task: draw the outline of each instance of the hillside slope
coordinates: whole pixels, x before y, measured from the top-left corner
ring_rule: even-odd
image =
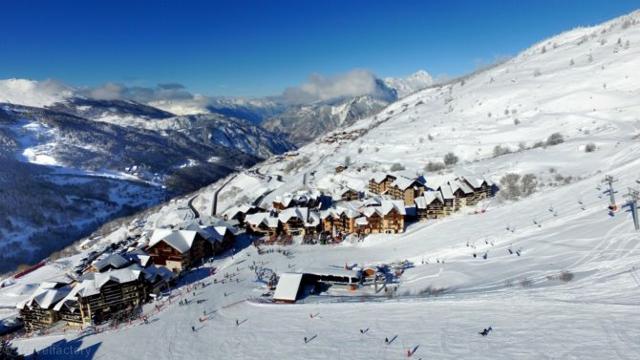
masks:
[[[90,351],[93,356],[141,357],[150,359],[193,358],[211,355],[240,359],[271,358],[289,359],[370,358],[402,359],[412,350],[414,358],[478,359],[548,358],[631,359],[640,357],[637,305],[640,301],[640,243],[629,214],[623,209],[608,214],[608,198],[601,183],[605,174],[615,176],[619,208],[627,187],[638,187],[640,116],[640,11],[597,26],[573,30],[536,44],[504,64],[450,83],[423,90],[388,106],[382,112],[299,149],[295,156],[273,158],[231,180],[220,193],[221,209],[261,196],[264,203],[283,193],[307,187],[330,188],[341,182],[362,190],[373,173],[404,168],[404,173],[423,173],[428,162],[440,162],[448,151],[456,154],[460,161],[441,172],[472,172],[500,181],[507,173],[534,175],[538,186],[530,196],[518,196],[504,183],[498,197],[443,219],[411,224],[403,235],[372,235],[361,241],[348,241],[336,246],[292,245],[285,254],[275,251],[259,255],[254,247],[239,248],[236,254],[219,258],[210,265],[218,270],[212,277],[206,268],[194,271],[185,281],[211,283],[194,291],[184,285],[173,292],[179,299],[204,300],[184,307],[173,302],[157,312],[149,305],[150,324],[140,322],[88,336],[67,332],[16,340],[22,352],[66,346]],[[258,300],[266,289],[249,266],[254,263],[279,273],[309,269],[341,269],[346,264],[373,265],[405,261],[412,263],[402,276],[394,295],[372,298],[345,293],[340,296],[312,296],[295,305],[265,304]],[[221,187],[222,181],[200,190],[195,205],[203,212],[210,211],[210,196]],[[186,199],[180,199],[136,224],[150,230],[157,217],[185,206]],[[49,274],[65,270],[65,261],[48,265]],[[334,168],[347,161],[350,167],[337,175]],[[494,330],[485,338],[477,333],[490,325]],[[10,299],[11,289],[5,289],[0,299]],[[438,174],[426,171],[427,182]],[[113,237],[127,236],[125,228]],[[33,280],[43,276],[44,271],[33,274]]]
[[[253,165],[262,159],[292,149],[288,142],[258,126],[239,120],[212,114],[208,115],[179,117],[152,107],[129,101],[106,101],[72,98],[42,108],[0,103],[0,161],[3,165],[0,171],[0,212],[2,219],[0,223],[0,272],[8,271],[23,263],[34,262],[92,232],[105,222],[117,217],[130,214],[160,202],[171,196],[193,191],[240,169]]]

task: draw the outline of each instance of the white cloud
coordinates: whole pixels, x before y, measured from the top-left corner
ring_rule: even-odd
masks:
[[[343,74],[328,77],[317,74],[310,75],[308,82],[296,87],[292,87],[287,89],[283,92],[282,97],[285,101],[292,103],[307,103],[317,101],[322,101],[344,97],[352,97],[367,94],[374,94],[379,91],[377,79],[373,73],[365,70],[356,69]]]
[[[38,107],[47,106],[73,96],[73,89],[55,80],[50,80],[38,81],[22,79],[8,79],[4,80],[0,80],[0,102],[4,102],[29,106],[33,106]]]

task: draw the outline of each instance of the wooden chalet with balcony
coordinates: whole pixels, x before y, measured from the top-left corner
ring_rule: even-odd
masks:
[[[386,233],[400,233],[404,232],[406,210],[403,201],[395,200],[382,200],[377,204],[370,204],[363,207],[360,211],[363,216],[356,219],[359,234]]]
[[[320,216],[322,221],[322,231],[333,235],[334,236],[341,234],[350,234],[358,232],[357,231],[356,217],[357,218],[361,215],[357,210],[346,206],[338,206],[322,211]]]
[[[71,287],[66,284],[57,284],[52,287],[43,284],[29,299],[17,305],[19,310],[20,316],[24,323],[25,328],[27,332],[35,331],[49,327],[60,319],[58,312],[54,310],[54,306],[65,298],[71,292]]]
[[[156,229],[153,233],[146,251],[151,257],[154,263],[158,265],[162,265],[177,273],[191,267],[204,258],[213,254],[213,250],[210,242],[199,231],[189,230]]]
[[[388,174],[381,173],[383,174],[376,174],[371,178],[370,178],[368,187],[370,192],[376,194],[382,194],[387,191],[387,190],[391,185],[398,177]]]
[[[246,216],[245,221],[245,226],[248,232],[256,235],[273,237],[280,233],[282,229],[282,225],[278,218],[278,214],[274,212],[259,212],[261,213],[250,214]]]
[[[441,218],[446,216],[445,209],[444,210],[445,205],[441,191],[426,191],[420,196],[415,199],[416,215],[418,220],[436,219]]]
[[[318,214],[310,209],[305,207],[296,207],[294,208],[289,208],[284,210],[280,213],[278,218],[282,226],[282,232],[287,235],[295,236],[300,235],[313,235],[318,233],[320,229],[320,218]]]
[[[410,179],[402,176],[398,176],[390,185],[387,189],[385,193],[393,199],[398,200],[402,200],[406,206],[410,206],[414,204],[414,200],[419,196],[426,191],[426,185],[419,179]]]
[[[59,313],[61,319],[72,325],[90,325],[97,324],[115,317],[125,318],[131,315],[147,298],[147,289],[144,279],[143,271],[139,266],[135,265],[127,268],[101,273],[87,273],[83,280],[74,286],[66,297],[54,306],[54,310]]]

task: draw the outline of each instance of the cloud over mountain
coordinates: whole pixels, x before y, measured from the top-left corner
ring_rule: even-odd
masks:
[[[345,73],[333,76],[325,76],[318,74],[312,74],[309,78],[307,82],[296,87],[292,87],[288,88],[283,92],[282,97],[286,102],[295,104],[308,103],[346,97],[354,97],[362,95],[382,95],[377,77],[369,71],[360,69],[356,69]]]

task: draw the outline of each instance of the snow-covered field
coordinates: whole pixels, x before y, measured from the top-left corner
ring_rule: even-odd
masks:
[[[516,202],[489,200],[476,206],[488,211],[478,214],[468,207],[448,218],[410,225],[403,235],[373,235],[360,242],[329,246],[292,245],[290,257],[277,252],[258,255],[254,247],[243,248],[236,254],[215,260],[217,274],[210,278],[206,269],[195,270],[191,277],[207,283],[233,273],[232,280],[187,292],[186,285],[174,290],[185,298],[206,300],[182,307],[175,302],[151,316],[149,325],[138,324],[85,337],[70,333],[15,340],[15,344],[26,353],[77,349],[94,358],[174,359],[178,358],[283,359],[401,359],[412,349],[414,358],[533,359],[635,359],[640,357],[640,242],[626,207],[609,216],[608,199],[601,182],[605,175],[616,176],[617,203],[621,207],[628,187],[637,187],[640,174],[640,102],[640,12],[595,27],[574,30],[541,42],[507,62],[459,81],[418,92],[392,105],[376,116],[359,122],[346,131],[365,129],[365,133],[355,140],[311,143],[290,159],[273,159],[233,179],[220,194],[219,210],[262,196],[266,199],[307,186],[329,187],[341,182],[362,188],[371,174],[401,163],[408,172],[422,172],[425,165],[452,150],[461,160],[452,170],[482,174],[498,181],[505,173],[534,174],[539,182],[537,192]],[[256,301],[265,290],[249,266],[255,263],[280,273],[308,268],[340,268],[347,264],[372,265],[408,260],[415,265],[404,273],[393,298],[310,297],[296,305],[273,305]],[[195,205],[201,213],[210,213],[211,195],[226,179],[202,190]],[[566,141],[551,147],[531,147],[557,131]],[[37,281],[29,276],[0,292],[0,301],[7,304],[11,288]],[[352,164],[344,173],[334,174],[334,168],[349,156]],[[493,157],[495,145],[511,147],[512,153]],[[477,333],[490,325],[494,330],[485,338]],[[596,144],[595,152],[585,152],[586,144]],[[184,208],[184,200],[169,205]]]

